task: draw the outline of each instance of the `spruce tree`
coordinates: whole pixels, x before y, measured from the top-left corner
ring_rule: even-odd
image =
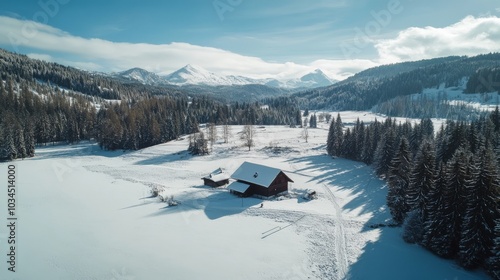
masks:
[[[446,165],[446,184],[443,190],[443,210],[442,220],[443,228],[441,238],[442,242],[434,247],[438,255],[445,257],[455,257],[458,252],[461,232],[462,230],[462,217],[465,211],[464,189],[469,183],[469,175],[467,172],[467,167],[469,158],[466,150],[460,147]]]
[[[394,220],[399,224],[403,222],[409,209],[405,197],[409,184],[409,176],[411,168],[411,162],[412,156],[410,151],[409,142],[404,136],[400,142],[399,147],[396,154],[392,160],[389,167],[387,185],[388,185],[387,204]]]
[[[444,190],[447,183],[446,180],[446,168],[444,164],[440,163],[438,169],[438,174],[433,188],[431,188],[428,195],[430,203],[428,204],[426,209],[427,213],[426,219],[424,221],[424,232],[422,241],[422,245],[437,254],[442,256],[446,256],[446,254],[442,253],[442,245],[447,241],[442,238],[446,238],[449,230],[449,225],[445,223],[444,214],[445,214],[443,205],[444,197]]]
[[[434,189],[435,179],[435,148],[432,142],[428,140],[424,140],[415,159],[414,163],[411,169],[409,187],[406,195],[407,203],[410,209],[410,210],[419,209],[424,221],[426,220],[427,206],[432,203],[429,199],[430,190]]]
[[[373,146],[372,142],[374,142],[373,138],[374,138],[373,132],[374,132],[373,126],[368,126],[365,130],[364,142],[361,153],[361,161],[368,165],[372,164],[373,160],[374,153],[374,149],[371,147]]]
[[[389,128],[378,143],[377,148],[375,152],[374,158],[375,166],[375,170],[378,175],[386,178],[390,163],[393,158],[396,144],[395,133],[392,128]]]
[[[326,146],[327,154],[331,156],[334,156],[334,146],[335,140],[334,142],[335,132],[335,123],[333,120],[330,124],[329,130],[328,133]]]
[[[464,201],[466,206],[463,218],[461,236],[459,247],[459,258],[460,264],[466,268],[476,268],[484,264],[490,254],[489,250],[492,246],[493,234],[495,223],[496,208],[497,206],[495,201],[498,197],[496,190],[500,187],[498,169],[495,158],[491,149],[483,148],[478,159],[473,162],[469,163],[473,174],[474,179],[471,183],[464,186]]]
[[[327,139],[327,151],[328,155],[333,156],[339,156],[340,154],[342,142],[343,140],[342,121],[339,114],[336,120],[334,118],[330,124],[329,131]]]
[[[486,267],[491,276],[496,280],[500,280],[500,218],[497,218],[495,223],[495,227],[493,233],[493,237],[492,242],[493,244],[490,251],[490,256],[488,260],[487,265]]]
[[[343,123],[340,114],[338,114],[335,123],[335,127],[334,134],[335,132],[334,143],[334,154],[335,156],[339,156],[341,153],[341,149],[343,138]]]

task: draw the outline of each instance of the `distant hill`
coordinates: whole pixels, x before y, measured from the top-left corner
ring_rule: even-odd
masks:
[[[280,80],[272,78],[258,79],[235,75],[220,75],[209,71],[200,66],[189,64],[165,76],[160,76],[155,73],[139,68],[134,68],[118,73],[112,73],[111,76],[128,81],[134,81],[142,84],[155,85],[195,86],[206,86],[211,87],[232,86],[257,85],[290,90],[308,89],[332,85],[335,81],[327,76],[322,70],[318,69],[299,78]]]
[[[345,80],[324,88],[306,90],[292,95],[298,98],[311,109],[358,110],[366,110],[371,108],[375,105],[399,96],[404,96],[420,92],[426,88],[437,87],[444,83],[446,87],[457,86],[464,78],[468,79],[481,69],[496,68],[500,67],[500,53],[493,53],[471,57],[459,57],[455,56],[381,66],[365,70]]]
[[[1,80],[6,80],[10,77],[18,82],[26,82],[34,86],[38,83],[46,84],[54,87],[104,99],[117,100],[115,99],[139,98],[150,95],[186,95],[186,92],[172,86],[164,86],[160,87],[140,84],[134,81],[121,79],[101,73],[93,73],[62,65],[29,58],[29,56],[12,53],[0,48],[0,72]],[[136,69],[133,71],[127,71],[129,75],[140,73],[140,70]]]

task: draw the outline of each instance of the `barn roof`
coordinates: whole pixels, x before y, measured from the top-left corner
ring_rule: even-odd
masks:
[[[222,169],[219,168],[211,173],[207,176],[206,176],[201,179],[205,179],[210,180],[214,182],[219,182],[224,181],[229,179],[230,177],[228,174],[223,172]]]
[[[279,169],[257,164],[248,162],[244,162],[232,175],[231,177],[236,180],[242,181],[261,186],[265,187],[269,187],[275,179],[282,171]],[[294,182],[288,178],[287,175],[288,180]]]
[[[228,185],[227,188],[228,189],[235,191],[242,194],[246,192],[250,186],[249,184],[244,183],[237,181],[235,181]]]

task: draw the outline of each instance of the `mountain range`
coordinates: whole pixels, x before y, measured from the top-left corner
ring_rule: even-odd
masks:
[[[300,78],[284,80],[280,80],[271,78],[263,79],[257,79],[241,76],[230,75],[224,76],[209,71],[199,66],[189,64],[170,74],[163,76],[157,74],[140,68],[134,68],[121,72],[111,74],[112,77],[137,82],[147,85],[154,85],[197,86],[232,86],[255,85],[262,85],[270,87],[288,89],[308,89],[329,86],[337,82],[327,76],[323,71],[319,69],[307,74]]]

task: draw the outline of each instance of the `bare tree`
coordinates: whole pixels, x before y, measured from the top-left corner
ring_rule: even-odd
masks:
[[[308,127],[306,126],[304,126],[301,134],[302,138],[305,139],[306,143],[308,143],[309,134]]]
[[[253,140],[256,133],[254,126],[249,124],[250,125],[245,125],[242,132],[241,133],[241,137],[240,137],[245,147],[248,147],[249,151],[252,149],[250,148],[254,146],[254,140]]]
[[[210,143],[210,144],[211,150],[217,139],[217,129],[215,124],[213,123],[209,123],[207,126],[207,133],[208,139],[207,139]]]
[[[231,138],[231,128],[227,123],[223,125],[223,135],[224,143],[228,143],[229,141],[230,136]]]

